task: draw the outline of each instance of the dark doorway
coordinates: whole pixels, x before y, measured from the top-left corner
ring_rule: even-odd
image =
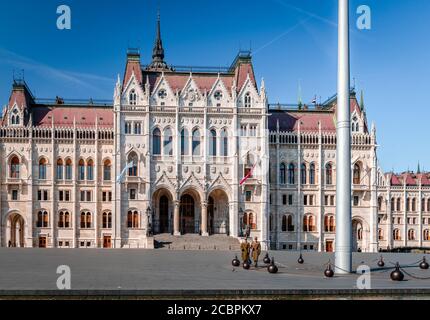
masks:
[[[169,201],[167,197],[168,196],[161,196],[159,206],[159,224],[160,222],[159,228],[159,232],[162,233],[168,233],[169,231],[169,218],[168,220],[169,214]]]
[[[181,233],[183,234],[190,233],[194,233],[196,232],[195,227],[195,202],[192,196],[187,194],[181,197],[180,206],[181,228]]]
[[[214,234],[214,199],[211,197],[209,197],[208,202],[208,230],[209,234]]]

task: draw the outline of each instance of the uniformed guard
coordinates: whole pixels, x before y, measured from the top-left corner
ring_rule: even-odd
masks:
[[[252,253],[252,258],[254,262],[256,268],[258,265],[258,260],[261,253],[261,246],[260,242],[259,242],[257,237],[255,237],[255,238],[251,245]]]
[[[246,237],[245,236],[243,243],[242,241],[240,248],[241,246],[242,262],[248,262],[249,260],[250,246],[249,242],[248,242]]]

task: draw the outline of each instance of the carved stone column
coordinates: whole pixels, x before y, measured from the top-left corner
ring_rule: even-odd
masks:
[[[208,206],[207,202],[202,202],[201,204],[202,208],[202,212],[201,227],[201,232],[202,236],[209,236],[208,229],[208,215],[207,206]]]
[[[179,236],[181,235],[180,228],[180,213],[179,211],[180,207],[180,203],[179,201],[175,201],[174,204],[174,236]]]

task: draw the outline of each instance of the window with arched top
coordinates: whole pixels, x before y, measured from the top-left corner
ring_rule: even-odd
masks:
[[[257,229],[256,217],[253,212],[245,212],[243,216],[243,224],[246,229],[250,229],[253,230]]]
[[[423,231],[423,240],[426,241],[430,241],[430,230],[426,229]]]
[[[153,139],[152,144],[152,149],[153,155],[161,155],[161,132],[159,128],[155,128],[153,131],[152,138]]]
[[[336,228],[335,223],[335,219],[334,215],[326,215],[324,218],[324,228],[325,232],[334,233]]]
[[[164,156],[172,156],[173,154],[173,139],[172,132],[170,128],[166,128],[164,131],[163,146],[163,152]]]
[[[397,211],[401,211],[401,200],[402,199],[398,198],[397,199],[396,207]]]
[[[325,167],[325,181],[326,185],[332,185],[333,183],[333,168],[331,163],[327,163]]]
[[[288,169],[288,184],[292,184],[291,185],[295,184],[295,165],[292,163],[290,163]]]
[[[11,119],[10,117],[11,121],[10,120],[11,124],[12,125],[19,125],[20,123],[20,118],[19,113],[17,109],[14,109],[12,112]]]
[[[87,161],[87,176],[86,176],[88,181],[93,181],[94,179],[94,163],[91,159]]]
[[[16,156],[15,156],[11,159],[10,166],[10,177],[15,179],[19,179],[20,175],[20,161],[18,157]]]
[[[67,159],[66,161],[65,172],[65,176],[66,180],[72,180],[73,174],[72,160],[71,159]]]
[[[399,229],[394,229],[393,232],[393,236],[394,240],[399,241],[401,240],[401,236],[400,231]]]
[[[129,104],[132,105],[137,105],[137,94],[135,90],[134,89],[130,91],[129,98]]]
[[[357,240],[359,240],[359,241],[363,240],[363,228],[360,226],[357,230]]]
[[[58,227],[61,228],[70,228],[70,213],[66,211],[61,211],[59,212],[58,223]]]
[[[430,212],[430,198],[428,199],[427,200],[427,210],[425,211]]]
[[[186,156],[190,155],[189,154],[189,133],[187,129],[185,128],[183,128],[181,132],[181,155]]]
[[[246,108],[250,108],[252,105],[252,100],[251,93],[249,92],[247,92],[244,97],[244,107]]]
[[[407,198],[406,201],[406,211],[409,212],[410,210],[410,198]]]
[[[213,130],[210,130],[209,145],[209,155],[212,156],[216,156],[217,154],[217,134],[215,129],[211,129]]]
[[[64,163],[62,159],[61,158],[57,160],[56,171],[56,176],[57,180],[63,180],[64,178]]]
[[[228,155],[228,134],[226,129],[223,129],[221,132],[221,156],[227,157]]]
[[[281,163],[280,168],[280,184],[286,184],[286,167],[285,163]]]
[[[302,163],[301,168],[301,184],[304,185],[307,183],[307,168],[305,163]]]
[[[47,162],[45,158],[41,158],[39,161],[39,179],[44,180],[46,180],[47,164]]]
[[[197,129],[195,129],[192,134],[192,155],[195,156],[199,156],[201,155],[200,146],[200,131]]]
[[[106,181],[110,181],[111,179],[111,161],[107,159],[107,160],[104,161],[103,166],[103,180]]]
[[[315,174],[316,176],[315,164],[313,163],[310,164],[309,173],[309,183],[312,185],[316,184],[315,183]]]
[[[409,231],[408,229],[408,240],[412,241],[415,240],[415,231],[414,229],[410,229]]]
[[[391,211],[395,211],[395,198],[391,198]]]
[[[412,212],[416,212],[417,211],[416,208],[417,210],[416,205],[416,198],[413,198],[412,201]]]
[[[315,216],[311,214],[306,214],[303,218],[303,231],[306,232],[315,232],[316,230]]]
[[[36,224],[38,228],[48,228],[49,226],[49,217],[48,212],[44,210],[39,210],[37,214],[37,219]]]
[[[293,232],[294,230],[293,218],[292,215],[284,215],[282,218],[282,231],[285,232]]]
[[[81,159],[78,164],[78,179],[81,181],[85,180],[85,161],[82,159]]]
[[[133,152],[129,154],[127,162],[128,164],[128,176],[131,177],[137,177],[138,175],[138,157],[136,153]]]
[[[130,229],[134,229],[139,228],[139,215],[137,211],[129,210],[127,214],[127,227]]]
[[[354,166],[353,173],[353,184],[357,185],[361,184],[361,168],[359,164],[357,162]]]
[[[382,211],[383,199],[382,197],[378,197],[378,211]]]
[[[380,240],[384,240],[384,234],[382,229],[378,229],[378,239]]]
[[[81,230],[82,229],[88,229],[92,227],[92,217],[90,212],[81,212],[80,223]]]
[[[103,229],[107,229],[112,228],[112,213],[110,212],[104,212],[102,216],[102,227]]]

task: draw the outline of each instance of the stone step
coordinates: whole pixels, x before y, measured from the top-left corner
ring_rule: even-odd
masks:
[[[236,251],[240,249],[240,244],[238,239],[224,235],[215,235],[207,237],[203,237],[199,235],[191,234],[179,236],[173,236],[169,234],[162,234],[154,236],[155,247],[156,249],[179,250],[209,250],[232,251]]]

